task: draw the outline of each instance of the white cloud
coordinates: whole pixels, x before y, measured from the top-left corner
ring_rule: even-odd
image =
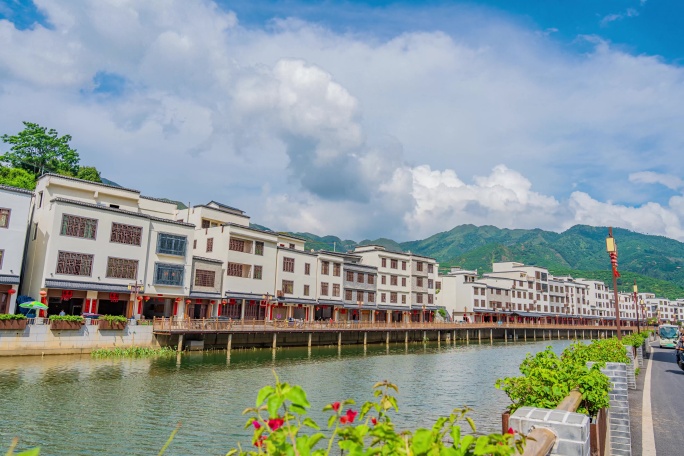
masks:
[[[609,23],[625,19],[626,18],[630,18],[639,16],[639,11],[633,8],[627,8],[624,12],[609,14],[603,17],[601,21],[601,25],[604,26],[608,25]],[[641,5],[643,6],[643,2]]]
[[[679,158],[684,142],[684,133],[679,127],[684,116],[684,70],[651,56],[627,54],[598,37],[592,37],[593,51],[573,55],[542,34],[496,18],[459,11],[459,23],[470,24],[468,29],[409,31],[385,39],[367,34],[340,33],[294,18],[272,20],[265,28],[241,25],[237,16],[208,0],[144,2],[130,0],[70,1],[41,0],[36,3],[53,27],[19,31],[8,21],[0,21],[0,132],[18,132],[22,120],[35,121],[72,135],[84,163],[101,167],[106,177],[149,194],[199,202],[214,199],[245,209],[256,222],[278,229],[309,231],[352,238],[389,236],[402,240],[427,235],[464,223],[560,229],[573,223],[610,222],[609,214],[632,228],[681,238],[682,199],[641,205],[652,194],[648,188],[622,205],[604,203],[625,194],[615,182],[660,183],[676,190],[682,186],[673,176],[684,175],[684,162]],[[103,72],[125,79],[121,94],[94,93],[94,78]],[[644,156],[648,154],[650,169],[667,169],[671,176],[643,173]]]
[[[632,173],[629,176],[629,181],[635,183],[639,183],[652,184],[657,183],[673,190],[677,190],[684,187],[684,180],[676,176],[669,174],[664,174],[648,171],[644,171],[640,172]]]

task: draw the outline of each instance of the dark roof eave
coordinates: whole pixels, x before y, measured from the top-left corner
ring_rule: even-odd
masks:
[[[123,187],[106,184],[103,183],[90,181],[69,176],[66,176],[53,173],[45,173],[36,180],[40,180],[46,177],[54,177],[72,181],[95,185],[114,189],[131,192],[137,193],[139,196],[140,191],[134,189]]]
[[[17,187],[0,184],[0,190],[4,190],[13,192],[18,193],[25,194],[33,196],[35,195],[33,191]]]

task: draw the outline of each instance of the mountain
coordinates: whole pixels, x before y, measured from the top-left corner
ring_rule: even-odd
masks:
[[[440,265],[440,270],[445,271],[454,266],[486,272],[491,271],[491,262],[514,261],[548,268],[551,273],[558,275],[569,274],[575,277],[586,277],[610,282],[610,263],[605,249],[606,227],[596,227],[577,225],[561,233],[540,230],[502,229],[492,226],[460,225],[449,231],[438,233],[422,240],[398,243],[390,239],[365,240],[358,243],[348,240],[343,241],[334,236],[319,237],[310,233],[292,233],[308,240],[306,248],[346,251],[351,251],[357,245],[375,244],[385,246],[388,250],[410,252],[436,258]],[[664,237],[640,234],[616,227],[613,231],[619,250],[619,269],[623,275],[617,284],[620,291],[631,291],[633,282],[637,280],[640,291],[649,291],[671,299],[684,297],[684,243]]]

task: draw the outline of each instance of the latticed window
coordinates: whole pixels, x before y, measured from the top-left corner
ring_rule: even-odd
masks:
[[[357,301],[363,302],[364,300],[364,292],[362,291],[357,291]]]
[[[183,286],[184,265],[167,264],[161,263],[155,263],[154,284],[156,285]]]
[[[387,276],[383,275],[381,277],[381,282],[384,286],[386,283],[386,277]]]
[[[283,271],[286,272],[294,272],[294,268],[295,260],[294,258],[290,258],[284,257],[283,260]]]
[[[345,300],[347,301],[351,301],[352,299],[352,290],[345,290]]]
[[[417,293],[416,296],[416,301],[418,304],[422,304],[423,302],[423,294],[419,293]]]
[[[428,273],[433,273],[434,269],[434,268],[433,264],[428,264],[427,269]]]
[[[374,284],[375,280],[375,276],[371,274],[369,274],[368,277],[368,284]]]
[[[142,231],[142,227],[135,226],[117,223],[112,223],[112,227],[110,239],[111,242],[120,243],[130,245],[141,245]]]
[[[325,275],[329,275],[329,262],[327,261],[322,261],[321,264],[321,274]]]
[[[210,228],[211,224],[211,222],[210,221],[206,219],[202,219],[201,224],[201,228],[206,229],[206,228]]]
[[[137,273],[138,261],[127,259],[109,257],[108,259],[106,276],[112,278],[135,279],[137,278]]]
[[[213,243],[214,239],[212,238],[208,238],[206,244],[206,252],[212,252],[213,250]]]
[[[185,256],[187,236],[175,235],[164,233],[159,233],[157,243],[157,253],[172,255]]]
[[[346,274],[346,281],[350,282],[354,280],[354,272],[350,271],[347,271]]]
[[[416,270],[420,272],[424,271],[423,270],[423,262],[418,261],[417,263],[416,261]]]
[[[382,267],[386,267],[387,260],[386,258],[382,258],[381,261],[381,265]]]
[[[89,239],[95,239],[97,228],[97,220],[88,218],[80,217],[64,214],[63,217],[60,235],[72,236]]]
[[[391,276],[390,277],[390,285],[396,286],[397,284],[398,286],[398,277],[393,275]]]
[[[406,295],[402,295],[402,304],[406,304]]]
[[[305,296],[309,296],[310,292],[310,286],[308,285],[304,285],[303,290],[303,295]]]
[[[398,294],[396,292],[392,292],[391,294],[390,292],[390,303],[397,303],[397,298]]]
[[[231,237],[229,243],[229,249],[233,251],[237,251],[244,252],[245,250],[245,241],[241,239],[236,239]]]
[[[215,285],[215,271],[196,269],[195,274],[195,278],[194,285],[201,287],[208,287],[213,288]]]
[[[421,277],[417,277],[416,280],[416,286],[419,287],[423,287],[423,278]]]
[[[262,278],[263,270],[262,266],[254,266],[254,274],[253,278],[259,280],[263,279]]]
[[[305,263],[304,271],[305,275],[310,275],[310,263]]]
[[[431,294],[428,294],[428,304],[433,304],[434,298],[435,297]]]
[[[369,303],[371,303],[375,302],[375,293],[373,292],[368,292],[368,298],[367,298]]]
[[[428,289],[433,289],[434,285],[434,283],[432,279],[428,279]]]
[[[398,260],[392,258],[390,266],[393,269],[397,269],[398,267]]]
[[[333,276],[335,276],[339,277],[341,274],[341,265],[338,263],[333,263]]]
[[[282,292],[286,294],[291,294],[293,293],[294,285],[294,281],[284,280],[282,282]]]
[[[255,255],[258,255],[263,256],[264,252],[264,242],[258,241],[256,241],[255,244]]]
[[[321,295],[326,296],[328,296],[329,292],[329,284],[324,282],[325,283],[321,283]]]
[[[402,277],[402,286],[405,287],[406,285],[406,279],[407,281],[406,277]]]
[[[357,279],[358,283],[364,283],[365,280],[364,273],[358,273],[357,275]]]
[[[406,261],[402,261],[402,270],[406,270],[407,268],[407,263]]]
[[[386,302],[386,293],[381,293],[381,302],[384,302],[382,303]]]
[[[227,265],[227,274],[228,276],[239,277],[243,277],[243,265],[238,263],[230,263],[230,261]]]
[[[338,284],[333,284],[332,287],[332,296],[335,297],[340,297],[340,285]]]
[[[58,261],[56,273],[61,274],[84,276],[90,276],[92,271],[93,255],[59,251],[58,254]]]
[[[9,224],[9,220],[11,211],[10,209],[2,208],[0,208],[0,228],[8,228]]]

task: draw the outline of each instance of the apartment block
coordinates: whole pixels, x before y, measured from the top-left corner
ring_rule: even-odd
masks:
[[[27,190],[8,186],[0,185],[0,313],[15,313],[20,277],[24,266],[23,261],[27,238],[27,232],[31,206],[34,193]]]

